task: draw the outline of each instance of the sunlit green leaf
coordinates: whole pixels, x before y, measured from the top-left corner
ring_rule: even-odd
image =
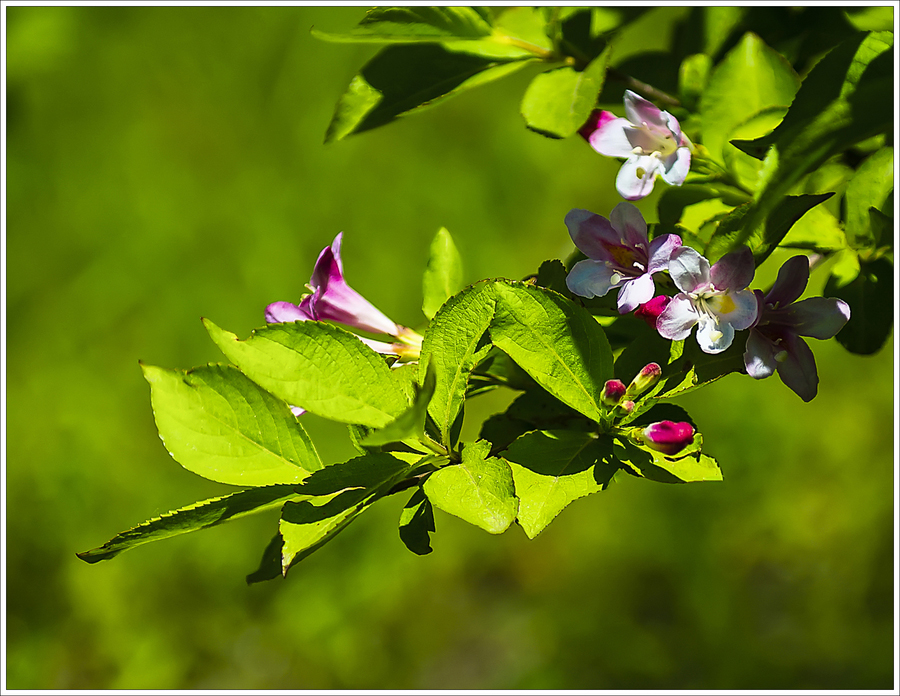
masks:
[[[518,502],[515,496],[512,474],[509,465],[501,459],[489,456],[490,443],[483,440],[464,446],[461,463],[441,468],[429,477],[424,486],[425,493],[435,506],[493,534],[499,534],[505,531],[517,516]]]
[[[300,424],[283,401],[271,395],[233,367],[222,365],[210,365],[185,371],[142,365],[144,375],[151,386],[151,401],[160,436],[171,455],[185,468],[206,478],[223,483],[251,486],[298,482],[322,466],[313,444]]]
[[[139,545],[188,533],[214,526],[277,506],[293,498],[299,497],[293,485],[274,485],[254,488],[199,502],[152,519],[117,535],[100,547],[79,553],[78,557],[90,563],[111,559],[122,552]]]
[[[239,341],[236,335],[221,329],[207,319],[203,321],[213,340],[226,356],[255,382],[289,403],[331,420],[377,428],[385,426],[408,408],[408,400],[382,357],[360,341],[358,337],[338,327],[312,321],[270,325],[254,331],[248,339]]]
[[[893,147],[883,147],[865,160],[850,180],[845,193],[846,207],[846,234],[851,246],[856,249],[876,247],[880,241],[872,228],[869,213],[869,207],[879,208],[894,185],[893,176],[894,170]]]
[[[424,384],[421,388],[416,387],[416,394],[412,405],[409,409],[383,428],[371,432],[362,439],[360,444],[365,447],[374,447],[405,440],[409,438],[418,439],[424,438],[427,409],[435,390],[436,384],[436,377],[434,368],[430,367],[426,373]]]
[[[431,319],[446,301],[461,289],[462,269],[462,262],[458,251],[449,232],[441,227],[431,244],[429,257],[423,279],[423,312],[427,318]]]
[[[613,370],[612,352],[602,328],[586,310],[554,292],[520,283],[497,281],[494,286],[497,298],[496,312],[490,330],[493,343],[516,361],[534,380],[555,397],[593,420],[600,420],[599,395],[606,380],[611,378]]]
[[[515,484],[516,496],[520,499],[517,519],[528,537],[533,539],[569,504],[577,499],[606,488],[617,468],[606,461],[611,453],[610,442],[597,439],[596,434],[564,431],[538,432],[528,433],[517,439],[503,454],[503,458],[509,463]]]
[[[672,456],[668,456],[625,438],[616,439],[613,449],[613,455],[629,473],[658,482],[669,483],[679,483],[723,480],[722,473],[715,459],[700,452],[703,437],[697,432],[693,445],[686,448],[685,453]]]

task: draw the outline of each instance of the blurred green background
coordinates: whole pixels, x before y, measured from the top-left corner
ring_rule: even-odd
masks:
[[[421,276],[432,235],[446,225],[463,253],[467,283],[485,277],[524,277],[546,258],[564,258],[572,249],[562,218],[574,206],[607,215],[618,200],[612,184],[619,162],[598,156],[578,138],[554,142],[524,129],[517,103],[536,67],[466,94],[437,108],[326,148],[322,142],[335,102],[374,47],[321,43],[309,35],[311,25],[337,31],[351,27],[365,12],[361,7],[13,7],[7,9],[7,466],[6,471],[7,685],[15,689],[508,689],[888,689],[893,684],[893,342],[872,358],[849,355],[835,342],[813,342],[821,375],[820,396],[807,406],[776,379],[757,383],[736,374],[683,400],[726,474],[724,484],[670,486],[625,477],[606,492],[573,504],[533,542],[516,527],[496,538],[438,511],[433,555],[416,558],[399,541],[396,525],[405,496],[383,501],[283,580],[245,586],[276,526],[277,512],[139,548],[109,562],[88,566],[74,556],[149,517],[232,489],[185,472],[167,455],[157,435],[138,361],[185,368],[222,359],[200,325],[201,315],[242,336],[261,323],[267,302],[298,299],[318,251],[343,229],[345,268],[351,283],[397,322],[420,326]],[[632,32],[624,50],[665,49],[676,8],[656,10],[643,31]],[[325,461],[352,455],[344,428],[303,417]],[[475,402],[484,416],[503,405],[503,396],[488,395]],[[639,206],[651,217],[657,192]],[[821,272],[809,289],[821,292]]]

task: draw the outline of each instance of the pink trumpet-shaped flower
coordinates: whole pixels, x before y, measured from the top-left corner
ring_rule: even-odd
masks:
[[[567,277],[566,284],[570,291],[582,297],[601,297],[614,288],[619,288],[617,304],[619,312],[624,314],[651,300],[655,289],[652,274],[666,269],[672,252],[682,244],[678,235],[668,234],[655,238],[651,243],[648,239],[647,226],[639,210],[631,203],[620,203],[612,211],[609,219],[582,209],[573,209],[566,215],[565,222],[574,243],[588,258],[575,264]]]
[[[669,264],[669,274],[681,292],[673,297],[658,318],[656,327],[661,336],[670,340],[683,340],[689,336],[694,325],[698,325],[697,340],[701,350],[710,354],[721,353],[732,344],[735,331],[749,328],[756,321],[758,313],[757,301],[753,292],[745,289],[754,275],[754,258],[748,247],[726,255],[711,267],[707,259],[690,247],[681,247],[672,253]]]
[[[662,421],[651,424],[642,430],[642,434],[646,445],[650,448],[668,455],[673,455],[678,453],[692,442],[694,437],[694,428],[687,422]]]
[[[638,200],[650,194],[657,176],[672,185],[681,186],[690,170],[692,144],[682,132],[677,118],[627,89],[624,96],[626,118],[618,118],[606,111],[594,112],[588,122],[579,132],[586,138],[593,149],[605,156],[626,158],[616,179],[616,187],[620,195],[627,200]]]
[[[759,306],[759,319],[751,330],[746,345],[744,360],[748,374],[758,380],[771,376],[776,370],[784,383],[807,403],[816,396],[818,381],[817,370],[813,353],[800,336],[822,339],[833,338],[850,318],[850,308],[842,299],[815,297],[795,302],[805,289],[809,279],[809,261],[803,255],[793,257],[782,265],[774,285],[767,294],[755,290]]]

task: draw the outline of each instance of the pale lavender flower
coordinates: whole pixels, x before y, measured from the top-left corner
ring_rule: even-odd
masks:
[[[712,354],[723,352],[732,344],[735,331],[749,328],[756,321],[758,313],[757,301],[753,292],[745,289],[754,276],[754,258],[748,247],[724,256],[711,267],[707,259],[690,247],[681,247],[672,253],[667,270],[681,293],[674,296],[657,319],[656,329],[663,337],[672,340],[682,340],[688,337],[694,325],[698,325],[697,340],[702,351]]]
[[[681,186],[690,170],[692,143],[682,132],[678,120],[668,112],[662,110],[630,90],[626,90],[624,97],[626,118],[617,118],[610,112],[595,112],[580,132],[597,152],[606,156],[627,158],[620,170],[616,180],[616,187],[620,195],[627,200],[638,200],[650,194],[657,176],[672,185]]]
[[[611,211],[609,219],[582,209],[573,209],[566,215],[565,222],[574,243],[588,258],[575,264],[567,277],[566,284],[570,291],[582,297],[601,297],[614,288],[619,288],[617,304],[619,312],[624,314],[651,300],[655,289],[652,274],[666,269],[672,252],[682,244],[678,235],[668,234],[655,238],[651,243],[648,239],[647,226],[639,210],[631,203],[620,203]]]
[[[782,265],[774,285],[767,294],[755,290],[759,308],[759,316],[748,337],[744,358],[747,373],[758,380],[771,376],[776,370],[784,383],[807,403],[816,396],[818,381],[817,369],[812,351],[800,337],[804,336],[827,340],[837,334],[850,318],[850,308],[842,299],[815,297],[795,302],[805,289],[809,279],[809,262],[805,256],[794,256]]]

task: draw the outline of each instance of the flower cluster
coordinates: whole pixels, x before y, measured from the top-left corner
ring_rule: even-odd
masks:
[[[819,297],[795,302],[805,289],[810,272],[806,256],[795,256],[783,265],[770,292],[747,289],[755,274],[754,256],[747,246],[728,254],[713,264],[691,247],[683,246],[678,235],[667,234],[649,241],[646,224],[637,208],[629,203],[619,203],[607,219],[582,209],[571,210],[564,220],[574,243],[588,258],[575,264],[567,277],[567,286],[572,293],[587,298],[605,296],[611,289],[618,289],[617,305],[620,313],[634,312],[667,339],[675,341],[687,339],[696,325],[696,339],[702,351],[712,355],[723,352],[734,343],[736,332],[748,330],[744,359],[747,374],[759,380],[777,371],[783,382],[807,402],[816,395],[818,379],[813,354],[800,336],[822,339],[833,338],[849,319],[850,309],[843,300]],[[654,273],[667,272],[679,292],[673,296],[655,295]],[[604,396],[627,410],[624,385],[607,383]]]

